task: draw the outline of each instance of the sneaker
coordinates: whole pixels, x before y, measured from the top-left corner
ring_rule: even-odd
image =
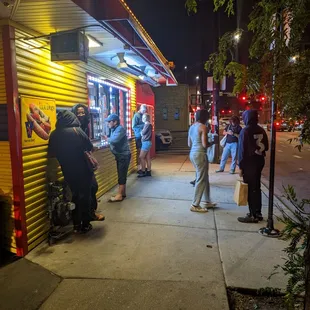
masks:
[[[205,213],[209,211],[205,208],[199,207],[201,206],[197,207],[193,205],[192,205],[190,209],[190,211],[195,212]]]
[[[242,223],[257,223],[259,222],[258,219],[248,214],[244,217],[238,217],[238,221]]]
[[[152,176],[151,171],[146,171],[146,176],[151,177]]]
[[[89,225],[83,226],[81,228],[80,233],[84,234],[92,230],[92,228],[93,228],[91,224],[87,224]]]
[[[211,202],[205,202],[203,203],[206,207],[207,208],[213,208],[217,206],[217,203]]]
[[[235,170],[230,170],[230,174],[235,174]]]
[[[147,175],[147,173],[143,172],[136,177],[141,178],[148,176]]]
[[[142,174],[143,172],[141,169],[137,171],[137,174]]]
[[[263,221],[264,220],[262,215],[263,214],[259,213],[254,217],[258,219],[258,221]],[[250,213],[248,213],[247,216],[250,216]]]
[[[195,186],[196,180],[192,181],[189,183],[194,186]]]
[[[215,173],[221,173],[225,171],[221,169],[220,169],[215,171],[217,172]]]

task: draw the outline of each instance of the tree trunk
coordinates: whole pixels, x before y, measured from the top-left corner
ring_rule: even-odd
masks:
[[[304,310],[310,310],[310,235],[308,232],[307,241],[307,246],[304,253],[305,265],[305,295],[304,306]]]

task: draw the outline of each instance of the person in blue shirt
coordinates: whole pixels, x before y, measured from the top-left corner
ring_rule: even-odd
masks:
[[[114,196],[109,199],[109,202],[119,202],[126,198],[126,186],[128,170],[130,163],[131,158],[131,154],[128,142],[126,131],[123,126],[120,125],[120,121],[119,116],[115,114],[111,114],[106,120],[111,130],[111,134],[109,138],[106,136],[102,137],[109,142],[111,152],[114,154],[116,161],[117,165],[118,181],[119,186],[118,193]]]
[[[220,165],[220,169],[215,172],[219,173],[224,172],[226,163],[231,154],[232,160],[230,168],[230,174],[234,174],[235,172],[236,167],[237,163],[238,143],[238,137],[242,129],[239,118],[237,116],[233,116],[230,121],[230,124],[225,127],[224,131],[224,135],[226,135],[226,144],[223,150],[223,152]]]
[[[140,107],[139,111],[135,113],[133,118],[132,121],[132,128],[134,132],[135,136],[136,146],[137,150],[137,154],[140,154],[140,151],[142,147],[142,137],[141,133],[144,127],[144,123],[142,119],[143,115],[147,112],[147,106],[144,104],[143,103]],[[140,174],[142,173],[140,161],[140,157],[138,160],[138,174]]]
[[[268,149],[268,138],[264,129],[258,125],[258,112],[255,110],[247,110],[242,114],[245,126],[240,133],[238,145],[239,150],[238,157],[239,166],[240,170],[240,174],[243,178],[244,182],[248,184],[248,197],[249,213],[244,217],[239,217],[237,221],[244,223],[257,223],[263,220],[262,213],[261,178],[261,173],[265,164],[265,156]]]

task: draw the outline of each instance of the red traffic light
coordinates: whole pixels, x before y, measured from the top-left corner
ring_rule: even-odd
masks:
[[[244,96],[242,96],[242,100],[245,101],[246,99],[246,97]]]
[[[267,100],[266,99],[263,95],[260,100],[263,101]]]

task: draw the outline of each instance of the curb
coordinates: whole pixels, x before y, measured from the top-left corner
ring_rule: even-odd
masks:
[[[291,211],[292,207],[288,206],[290,205],[289,201],[288,201],[280,194],[278,189],[275,189],[274,197],[279,201],[277,202],[282,204],[282,206],[283,206],[290,211]],[[261,184],[263,188],[262,187],[262,192],[268,199],[269,197],[269,182],[266,178],[262,176],[261,180]],[[277,207],[275,203],[273,204]]]

